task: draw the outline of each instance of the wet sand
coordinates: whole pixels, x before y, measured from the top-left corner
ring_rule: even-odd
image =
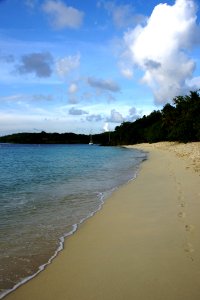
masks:
[[[102,210],[83,224],[75,234],[66,240],[65,248],[46,270],[5,298],[9,300],[93,300],[173,300],[200,300],[200,294],[200,175],[199,169],[194,167],[198,164],[198,154],[200,143],[196,144],[191,152],[192,156],[196,150],[195,158],[188,155],[180,155],[180,148],[177,152],[172,149],[180,146],[165,143],[142,145],[136,147],[149,152],[149,159],[143,163],[137,179],[132,181],[114,192],[104,205]]]

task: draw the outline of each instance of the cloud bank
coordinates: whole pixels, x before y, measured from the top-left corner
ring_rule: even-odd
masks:
[[[144,74],[141,81],[146,84],[152,89],[156,104],[162,104],[172,99],[176,96],[187,92],[189,88],[187,83],[191,78],[195,68],[195,61],[189,57],[189,52],[199,41],[199,35],[200,31],[196,22],[197,18],[197,8],[193,0],[176,0],[175,4],[171,6],[166,4],[160,4],[155,7],[145,26],[139,25],[125,33],[124,38],[125,48],[124,57],[128,57],[131,65],[142,70]],[[127,77],[131,77],[130,69],[123,74]]]

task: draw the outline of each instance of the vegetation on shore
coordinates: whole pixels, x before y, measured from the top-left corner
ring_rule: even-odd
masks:
[[[117,126],[113,132],[107,132],[93,135],[93,141],[95,144],[108,145],[124,145],[142,143],[146,142],[150,143],[162,141],[174,141],[185,142],[200,141],[200,95],[199,91],[191,91],[189,95],[183,96],[178,96],[173,99],[173,105],[169,104],[169,103],[164,106],[162,110],[153,111],[150,115],[139,118],[133,122],[124,122],[119,126]],[[89,135],[70,133],[47,133],[43,131],[40,133],[21,133],[9,135],[0,138],[0,143],[46,144],[88,144],[90,139]]]
[[[6,143],[25,144],[89,144],[90,139],[89,135],[70,133],[47,133],[43,131],[39,133],[19,133],[8,135],[1,137],[0,138],[0,143]],[[109,133],[104,132],[106,133],[98,134],[97,134],[93,136],[93,142],[96,144],[102,144],[107,145],[108,143],[108,139]]]
[[[162,141],[174,141],[185,142],[200,141],[200,96],[199,91],[191,91],[189,95],[183,96],[178,96],[173,99],[173,105],[169,104],[169,103],[164,106],[162,110],[153,111],[151,114],[138,119],[134,122],[125,122],[115,128],[115,130],[111,136],[111,141],[113,145],[133,144],[146,142],[150,143]]]

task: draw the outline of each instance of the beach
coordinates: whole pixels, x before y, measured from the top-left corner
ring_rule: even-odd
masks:
[[[159,143],[128,146],[149,152],[148,159],[142,163],[139,173],[136,179],[119,188],[107,200],[102,209],[80,226],[76,233],[66,239],[64,250],[58,256],[47,268],[36,277],[28,282],[6,297],[9,300],[54,300],[79,300],[120,300],[124,299],[149,300],[195,300],[200,299],[200,217],[200,178],[199,157],[200,143],[183,144],[169,143]]]

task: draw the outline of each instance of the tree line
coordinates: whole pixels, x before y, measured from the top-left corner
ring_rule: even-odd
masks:
[[[43,131],[39,133],[18,133],[0,137],[0,142],[3,143],[8,143],[29,144],[75,144],[79,143],[81,144],[88,143],[88,141],[89,137],[87,135],[71,133],[61,133],[63,134],[55,133],[47,133]]]
[[[150,143],[162,141],[175,141],[187,143],[187,142],[200,141],[200,96],[199,91],[191,91],[188,95],[182,96],[178,96],[173,99],[173,104],[166,104],[162,110],[156,110],[147,116],[145,115],[133,122],[124,122],[119,126],[116,127],[114,132],[111,135],[111,145],[117,145],[130,144],[143,143],[145,142]]]
[[[8,135],[0,137],[0,143],[5,143],[26,144],[89,144],[90,140],[90,135],[81,134],[69,133],[48,133],[44,131],[37,133],[28,133],[30,132],[19,133]],[[93,135],[93,142],[96,144],[108,145],[108,137],[110,133],[106,133],[97,134]]]
[[[145,115],[133,122],[124,122],[119,126],[117,126],[113,132],[106,132],[93,135],[93,143],[110,146],[123,145],[142,143],[146,142],[150,143],[162,141],[177,141],[185,143],[195,141],[200,141],[200,96],[199,91],[192,91],[187,95],[174,97],[172,105],[168,103],[164,106],[162,110],[155,110],[147,116]],[[71,133],[47,133],[43,131],[39,133],[21,133],[9,135],[0,138],[0,143],[41,144],[88,144],[90,140],[90,136],[88,135]]]

